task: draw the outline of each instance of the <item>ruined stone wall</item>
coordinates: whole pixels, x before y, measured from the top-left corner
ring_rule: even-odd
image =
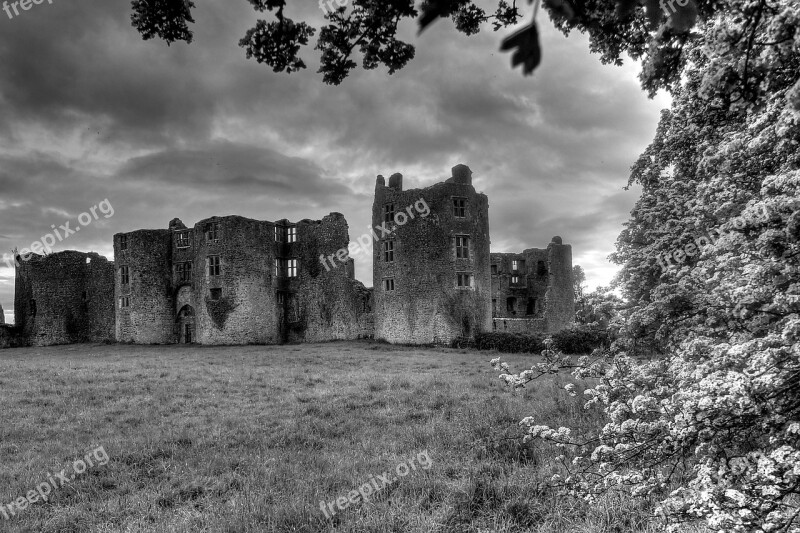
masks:
[[[42,346],[82,342],[96,342],[114,338],[112,304],[113,282],[113,264],[97,254],[72,251],[65,251],[45,256],[31,254],[27,260],[18,259],[15,284],[15,320],[22,343],[30,345]]]
[[[167,230],[139,230],[135,232],[116,234],[114,238],[115,262],[115,287],[116,339],[120,342],[131,342],[139,344],[158,344],[171,343],[174,339],[172,305],[170,260],[171,252],[171,232]],[[129,284],[122,284],[121,268],[128,266]],[[129,307],[122,307],[122,298],[128,298]]]
[[[521,254],[505,253],[491,253],[492,275],[492,309],[494,330],[534,334],[547,334],[557,332],[572,323],[574,316],[574,296],[572,288],[572,269],[571,246],[561,244],[561,237],[555,237],[546,249],[526,249]],[[516,261],[517,270],[513,269]]]
[[[573,279],[572,254],[571,246],[562,244],[561,237],[554,237],[548,248],[550,278],[546,294],[546,316],[548,333],[553,333],[570,326],[574,322],[575,310]]]
[[[192,288],[196,314],[197,336],[196,341],[202,344],[269,344],[279,342],[276,307],[276,289],[273,285],[274,277],[275,243],[274,224],[236,216],[211,217],[195,224],[193,231],[194,279]],[[211,275],[209,271],[209,260],[211,256],[220,257],[220,275]],[[207,229],[211,223],[217,223],[217,241],[209,239]],[[221,295],[212,294],[213,289],[221,289]]]
[[[368,336],[372,333],[365,331],[370,321],[368,317],[371,313],[370,293],[363,285],[352,277],[354,266],[347,252],[349,241],[348,224],[341,213],[332,213],[319,221],[303,220],[296,224],[298,236],[290,255],[298,260],[298,277],[287,280],[290,297],[287,301],[287,340],[294,342],[312,342],[355,339]]]
[[[491,294],[488,210],[488,198],[483,194],[477,193],[471,183],[471,172],[464,164],[453,167],[453,175],[445,182],[426,188],[403,191],[401,174],[391,176],[388,187],[381,175],[377,179],[373,212],[373,227],[389,229],[376,231],[378,238],[373,244],[374,300],[375,338],[395,343],[449,343],[452,339],[491,329]],[[469,258],[456,258],[456,236],[468,236]],[[471,287],[457,287],[458,272],[471,274]],[[465,217],[456,216],[454,202],[456,198],[465,200]],[[394,261],[386,262],[384,244],[387,240],[393,242]],[[396,214],[393,223],[385,224],[386,205],[393,205]],[[394,290],[385,284],[392,279]],[[428,208],[431,213],[422,216]]]
[[[348,246],[348,226],[342,214],[333,213],[320,221],[304,220],[295,224],[288,221],[266,222],[237,216],[211,217],[188,228],[178,219],[171,220],[168,230],[140,231],[126,234],[126,249],[118,251],[116,283],[118,340],[140,343],[164,343],[193,342],[203,344],[271,344],[289,341],[306,342],[371,337],[371,293],[359,282],[352,279],[353,265],[347,258],[328,272],[319,260],[320,255],[335,254]],[[121,285],[120,270],[121,266],[129,266],[130,284]],[[297,260],[297,276],[287,277],[286,262]],[[129,298],[131,307],[123,308],[118,304],[121,297]],[[115,250],[119,249],[122,238],[121,234],[115,238]],[[296,231],[296,239],[288,239],[287,230]],[[218,261],[219,269],[210,267]]]

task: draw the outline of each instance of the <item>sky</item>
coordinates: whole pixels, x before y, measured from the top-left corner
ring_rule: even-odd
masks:
[[[510,252],[546,246],[556,234],[573,247],[573,262],[585,268],[589,288],[607,284],[618,269],[606,260],[640,191],[624,190],[631,166],[654,136],[660,110],[670,105],[667,94],[649,100],[637,81],[638,65],[628,60],[624,66],[602,65],[583,35],[563,36],[546,20],[541,27],[543,60],[531,78],[511,69],[509,54],[497,52],[502,38],[512,30],[493,32],[488,26],[475,37],[456,33],[450,21],[439,21],[418,37],[412,24],[402,28],[401,36],[417,47],[415,60],[391,77],[385,69],[357,70],[338,87],[323,85],[313,44],[302,53],[310,68],[287,76],[247,58],[237,43],[259,16],[245,0],[218,2],[196,0],[194,43],[168,46],[161,40],[144,41],[131,25],[129,1],[48,0],[10,18],[0,10],[0,227],[0,255],[27,246],[68,222],[75,230],[79,215],[98,205],[95,218],[54,246],[53,250],[94,251],[111,258],[113,233],[166,226],[176,216],[189,226],[209,216],[236,214],[261,220],[320,218],[333,211],[345,214],[353,240],[368,231],[376,175],[404,174],[404,189],[424,187],[448,178],[452,166],[462,162],[472,169],[475,188],[488,195],[492,252]],[[7,322],[13,322],[14,270],[0,262],[0,300]],[[318,26],[324,21],[316,2],[290,2],[286,15]],[[356,254],[356,277],[371,287],[371,257]]]

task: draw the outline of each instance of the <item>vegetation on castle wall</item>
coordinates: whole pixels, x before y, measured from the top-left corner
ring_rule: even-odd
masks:
[[[224,296],[218,300],[213,300],[206,296],[205,301],[206,309],[214,324],[219,330],[223,329],[229,316],[237,306],[234,302],[234,298],[230,296]]]

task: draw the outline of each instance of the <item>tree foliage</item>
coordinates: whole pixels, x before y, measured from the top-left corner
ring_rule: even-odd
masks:
[[[644,86],[651,92],[675,83],[685,59],[683,52],[686,43],[696,37],[690,31],[696,22],[712,20],[720,4],[713,0],[535,0],[530,21],[502,41],[501,50],[511,52],[512,65],[522,65],[524,74],[531,74],[542,58],[536,18],[540,1],[555,25],[566,33],[574,29],[589,33],[593,51],[600,53],[603,61],[621,63],[623,53],[645,59]],[[414,46],[397,38],[398,25],[405,21],[417,20],[421,32],[440,19],[450,19],[458,31],[466,35],[476,35],[486,23],[497,31],[519,24],[524,15],[516,0],[486,0],[492,6],[489,10],[472,0],[423,0],[418,7],[413,0],[352,0],[342,8],[333,4],[334,0],[321,0],[320,4],[327,23],[320,30],[315,49],[320,51],[320,72],[326,84],[340,84],[358,64],[354,54],[361,54],[361,67],[368,70],[384,65],[390,74],[404,67],[414,56]],[[239,42],[248,56],[276,71],[291,73],[307,67],[301,53],[318,30],[304,21],[295,21],[287,15],[287,0],[247,0],[258,13],[269,12],[272,20],[259,19]],[[191,0],[132,0],[132,23],[145,39],[159,37],[169,44],[178,41],[192,42],[193,34],[189,28],[195,3]]]
[[[495,359],[503,380],[515,387],[563,368],[571,368],[576,379],[589,379],[586,408],[600,408],[608,422],[598,434],[575,435],[567,428],[549,428],[530,417],[523,421],[530,438],[542,439],[564,448],[565,476],[553,480],[567,492],[591,499],[600,492],[618,490],[659,500],[657,512],[674,526],[698,519],[717,532],[799,532],[800,524],[800,112],[797,100],[800,74],[800,8],[795,1],[728,0],[715,19],[702,25],[702,36],[687,43],[671,109],[663,113],[654,141],[632,168],[630,183],[641,185],[643,191],[619,240],[613,259],[623,266],[618,282],[626,300],[618,338],[608,353],[573,361],[552,350],[545,351],[546,362],[517,375]],[[663,355],[643,362],[639,356]]]

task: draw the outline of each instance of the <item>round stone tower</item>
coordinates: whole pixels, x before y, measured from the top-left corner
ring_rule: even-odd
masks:
[[[171,244],[171,230],[140,230],[134,232],[115,234],[114,239],[115,263],[115,283],[116,337],[118,341],[145,344],[157,344],[172,343],[174,339],[174,323],[172,311],[170,248]]]

